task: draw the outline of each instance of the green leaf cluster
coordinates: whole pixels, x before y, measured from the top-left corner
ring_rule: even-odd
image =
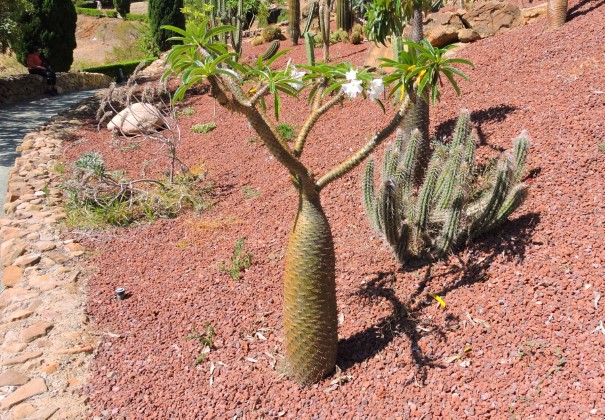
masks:
[[[383,59],[380,67],[393,69],[392,73],[384,78],[385,85],[392,85],[389,96],[401,101],[406,93],[410,93],[415,86],[417,90],[417,94],[434,103],[440,99],[440,89],[443,85],[443,76],[447,79],[459,96],[460,90],[455,77],[456,75],[468,81],[470,77],[453,65],[462,64],[473,67],[472,63],[468,60],[457,58],[448,58],[444,54],[453,47],[449,46],[442,48],[437,48],[431,45],[429,41],[424,40],[419,43],[408,41],[404,43],[409,48],[401,50],[397,60]]]

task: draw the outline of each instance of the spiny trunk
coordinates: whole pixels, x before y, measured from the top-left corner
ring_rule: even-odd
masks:
[[[284,288],[284,324],[286,343],[286,356],[290,373],[299,384],[305,385],[317,382],[334,370],[338,343],[335,280],[335,261],[334,248],[330,226],[321,206],[318,194],[310,198],[301,193],[299,206],[287,249]]]
[[[412,131],[417,128],[420,132],[422,140],[419,145],[418,158],[415,164],[413,172],[414,176],[413,181],[414,185],[418,186],[422,184],[427,165],[431,154],[430,147],[429,132],[430,118],[429,103],[419,96],[407,115],[403,120],[401,124],[402,131],[404,135],[403,149],[404,151]],[[424,37],[423,32],[423,15],[421,7],[415,5],[411,25],[412,25],[411,32],[412,41],[418,43],[422,41]]]
[[[547,21],[549,29],[554,29],[562,26],[566,21],[568,5],[568,0],[547,0]]]

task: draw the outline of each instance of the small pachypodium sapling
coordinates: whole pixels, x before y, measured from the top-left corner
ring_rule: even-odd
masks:
[[[464,240],[473,238],[496,227],[521,205],[527,196],[528,185],[520,181],[528,151],[529,143],[527,132],[523,131],[513,143],[513,153],[501,156],[495,168],[487,175],[485,185],[479,186],[474,173],[476,140],[472,133],[469,111],[463,110],[458,120],[451,143],[437,145],[428,164],[424,181],[417,190],[413,184],[413,173],[414,163],[418,158],[418,145],[422,140],[418,129],[413,132],[404,153],[400,155],[402,137],[399,131],[395,144],[385,152],[382,167],[382,182],[378,191],[374,191],[374,164],[371,160],[365,170],[363,185],[364,206],[372,224],[384,237],[393,250],[402,265],[410,262],[432,260],[443,257]]]
[[[213,41],[217,31],[229,31],[230,28],[218,28],[207,31],[199,27],[186,31],[171,27],[179,36],[174,38],[182,43],[172,49],[167,58],[169,68],[165,75],[182,74],[182,84],[175,93],[175,98],[182,98],[186,90],[195,83],[206,80],[210,83],[212,94],[221,106],[244,115],[270,152],[289,172],[291,181],[298,192],[298,206],[287,248],[284,284],[284,320],[286,361],[291,374],[298,383],[306,385],[320,380],[335,369],[338,337],[335,280],[335,256],[331,230],[320,200],[321,191],[329,184],[343,176],[361,163],[377,145],[393,133],[415,98],[418,90],[409,67],[396,68],[392,82],[399,87],[401,100],[394,115],[384,128],[371,136],[357,151],[322,175],[318,175],[302,162],[301,157],[309,134],[319,120],[336,105],[358,96],[374,98],[385,109],[379,99],[386,85],[365,69],[357,69],[346,63],[330,65],[324,63],[296,68],[289,63],[284,69],[272,70],[271,65],[286,52],[282,51],[267,61],[257,60],[256,65],[239,64],[223,44]],[[292,146],[280,134],[273,119],[266,114],[265,99],[272,98],[275,120],[279,120],[281,110],[281,95],[298,97],[307,89],[311,109]],[[427,60],[422,65],[425,71],[434,71],[433,61]],[[397,82],[405,79],[405,84]]]

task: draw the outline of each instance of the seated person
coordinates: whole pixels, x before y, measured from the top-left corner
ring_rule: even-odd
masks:
[[[57,93],[56,86],[56,74],[51,70],[49,65],[44,61],[41,55],[42,51],[41,47],[35,47],[31,48],[26,58],[26,63],[28,70],[30,74],[36,74],[45,77],[47,82],[48,88],[45,93],[56,95]]]

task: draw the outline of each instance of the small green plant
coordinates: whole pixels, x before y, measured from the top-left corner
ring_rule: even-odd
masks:
[[[260,191],[257,189],[249,186],[245,186],[242,188],[242,192],[245,199],[251,199],[256,197],[260,195]]]
[[[233,280],[239,280],[241,272],[246,269],[250,267],[252,263],[252,256],[250,252],[245,251],[245,242],[244,238],[239,238],[236,242],[232,258],[226,264],[222,264],[219,268],[221,271],[229,274]]]
[[[57,174],[61,174],[61,175],[66,173],[66,167],[64,162],[59,162],[61,161],[57,162],[53,165],[53,169]]]
[[[598,151],[602,153],[605,153],[605,143],[600,143],[598,146]]]
[[[194,108],[190,106],[188,106],[181,110],[179,110],[177,114],[180,116],[191,116],[195,115],[196,112]]]
[[[284,140],[289,141],[293,140],[295,136],[295,127],[287,123],[281,123],[277,125],[277,129],[280,135]]]
[[[162,182],[151,179],[127,179],[125,171],[108,171],[100,154],[96,153],[86,153],[75,162],[72,168],[71,178],[66,180],[62,186],[67,195],[66,210],[68,225],[82,227],[125,226],[141,220],[150,221],[159,218],[175,217],[181,210],[188,208],[200,212],[209,206],[204,198],[208,191],[206,187],[201,185],[202,179],[185,175],[174,176],[172,182]]]
[[[208,355],[215,347],[213,341],[216,334],[214,327],[208,322],[205,322],[202,331],[198,332],[194,326],[190,335],[185,338],[188,340],[194,340],[198,342],[202,348],[199,356],[195,360],[196,363],[199,364],[203,362],[207,359]]]
[[[209,123],[200,124],[196,124],[191,127],[191,132],[199,134],[204,134],[209,132],[215,129],[218,126],[213,122],[207,122]]]

